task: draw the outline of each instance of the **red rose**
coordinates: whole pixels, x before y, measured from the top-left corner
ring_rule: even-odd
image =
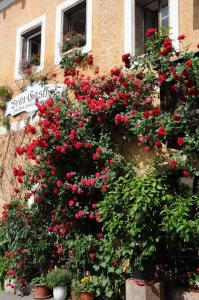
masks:
[[[15,193],[20,193],[20,190],[18,188],[14,187],[13,190]]]
[[[130,57],[131,57],[130,53],[125,53],[127,54],[123,54],[122,57],[122,62],[126,63],[125,64],[125,67],[128,68],[130,68]]]
[[[158,31],[154,28],[149,28],[146,32],[146,37],[149,37],[157,32]]]
[[[185,66],[188,68],[192,66],[192,61],[190,59],[185,62]]]
[[[144,149],[144,151],[148,152],[152,149],[148,146],[145,146]]]
[[[178,121],[181,120],[181,116],[178,114],[174,114],[172,117],[172,118],[174,121]]]
[[[94,154],[93,155],[93,160],[98,160],[99,158],[99,157],[96,153]]]
[[[70,207],[74,206],[74,201],[72,200],[69,201],[69,205]]]
[[[166,133],[166,131],[164,127],[160,127],[157,132],[158,136],[164,136]]]
[[[174,93],[178,91],[178,88],[176,84],[172,84],[170,88],[173,93],[174,91]]]
[[[95,254],[94,253],[90,253],[89,256],[90,260],[94,260],[95,256]]]
[[[184,40],[185,39],[185,35],[181,34],[183,35],[179,35],[178,38],[179,42],[181,40]]]
[[[59,247],[57,250],[58,255],[59,254],[62,254],[63,251],[62,248]]]
[[[90,143],[87,142],[85,145],[86,148],[90,148]]]
[[[175,160],[171,160],[169,163],[170,167],[174,169],[175,169],[177,165],[177,161]]]
[[[150,116],[150,112],[148,111],[144,111],[142,115],[145,119],[149,118]]]
[[[79,121],[78,124],[79,127],[83,127],[84,126],[84,122],[83,121]]]
[[[184,144],[184,139],[180,137],[177,139],[177,143],[179,146],[183,146]]]
[[[139,135],[141,136],[138,136],[138,141],[141,143],[143,143],[145,139],[143,135]]]
[[[183,169],[182,174],[184,177],[189,177],[190,175],[189,171],[188,170],[184,170]]]
[[[82,145],[82,143],[80,142],[76,142],[75,144],[75,148],[78,150],[79,149],[81,149]]]
[[[162,143],[161,142],[157,140],[156,142],[155,140],[155,146],[158,148],[162,148]]]
[[[105,184],[101,186],[101,190],[104,191],[108,188],[107,187]]]
[[[61,187],[62,185],[62,181],[61,180],[57,180],[56,183],[58,187]]]

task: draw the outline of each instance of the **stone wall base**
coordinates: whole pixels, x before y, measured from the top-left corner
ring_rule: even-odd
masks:
[[[157,283],[147,286],[148,285],[141,286],[136,284],[133,279],[128,279],[126,282],[126,300],[168,300],[165,298],[164,285],[163,283]]]

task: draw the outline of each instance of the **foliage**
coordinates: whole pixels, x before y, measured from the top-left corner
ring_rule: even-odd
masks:
[[[110,248],[114,245],[118,245],[118,251],[123,252],[123,258],[130,259],[134,266],[142,266],[143,259],[155,256],[157,255],[157,248],[161,239],[161,223],[160,214],[165,204],[168,204],[172,196],[167,192],[167,188],[162,178],[155,177],[151,175],[140,178],[136,177],[130,178],[128,174],[124,177],[120,177],[106,197],[99,205],[99,209],[103,224],[103,229],[111,242]]]
[[[12,96],[12,92],[11,88],[5,85],[1,85],[0,88],[0,108],[1,110],[5,110],[6,108],[6,103],[10,100]]]
[[[65,70],[64,71],[65,76],[75,76],[76,72],[79,73],[75,70],[78,66],[84,68],[89,65],[89,66],[93,65],[93,57],[91,54],[83,53],[79,50],[77,50],[70,53],[69,53],[62,58],[61,64],[61,68]]]
[[[11,266],[8,272],[20,282],[22,286],[36,276],[55,267],[65,266],[78,281],[89,273],[98,296],[120,300],[124,285],[124,280],[131,272],[131,265],[141,268],[145,258],[157,258],[159,253],[169,255],[172,261],[173,253],[176,258],[192,248],[195,253],[198,248],[198,195],[189,194],[180,184],[180,177],[188,177],[198,172],[193,156],[198,154],[198,126],[191,114],[198,112],[198,58],[191,53],[177,54],[169,37],[161,36],[153,30],[147,33],[149,40],[149,47],[144,58],[132,58],[126,53],[122,58],[126,68],[113,68],[109,75],[83,76],[77,69],[78,63],[82,62],[84,55],[78,52],[62,59],[62,68],[65,68],[65,83],[68,87],[68,96],[64,99],[50,98],[44,103],[36,102],[39,119],[37,126],[27,125],[25,133],[31,136],[30,142],[15,150],[18,155],[25,155],[32,163],[24,170],[20,165],[13,168],[16,184],[14,191],[18,200],[6,206],[3,212],[3,226],[10,251]],[[130,171],[124,156],[126,143],[133,140],[135,135],[145,151],[155,150],[157,156],[152,173],[140,178]],[[163,111],[160,106],[159,91],[164,83],[170,92],[178,95],[178,102],[174,111]],[[35,200],[31,208],[27,208],[27,201],[30,197]],[[175,146],[164,156],[162,149],[170,147]],[[87,64],[93,63],[93,57],[88,55]]]
[[[50,271],[49,271],[46,277],[46,280],[47,284],[50,288],[57,287],[64,287],[68,285],[70,281],[70,274],[67,270],[61,269],[55,269]]]
[[[33,278],[31,281],[31,284],[34,285],[38,284],[42,284],[46,285],[47,281],[46,280],[46,276],[43,275],[45,274],[41,274],[41,276]]]
[[[193,272],[189,272],[189,284],[195,287],[196,288],[198,288],[199,286],[199,268],[198,268]]]

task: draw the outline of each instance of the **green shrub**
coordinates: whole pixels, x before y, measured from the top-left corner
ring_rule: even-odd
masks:
[[[70,274],[67,270],[61,269],[54,269],[50,271],[49,271],[46,277],[46,280],[47,284],[50,288],[57,287],[63,287],[67,286],[70,282]]]
[[[5,85],[1,85],[0,88],[0,109],[5,110],[6,108],[6,102],[10,100],[12,96],[12,91],[9,87]]]

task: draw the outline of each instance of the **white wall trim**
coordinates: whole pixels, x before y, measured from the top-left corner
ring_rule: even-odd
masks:
[[[54,62],[56,65],[60,63],[61,59],[61,55],[60,46],[62,44],[63,32],[63,12],[68,9],[69,9],[74,6],[83,1],[84,0],[69,0],[63,2],[57,6],[56,11],[56,15],[55,36],[55,55]],[[87,0],[86,3],[86,45],[82,48],[82,52],[85,53],[90,52],[92,49],[92,0]]]
[[[13,3],[14,2],[16,1],[14,0],[3,0],[0,4],[0,10],[3,10],[5,8],[9,5]]]
[[[173,43],[176,50],[179,50],[179,43],[178,39],[179,33],[179,0],[169,0],[169,26],[171,29],[171,38],[172,38],[174,42]]]
[[[21,59],[22,51],[22,34],[28,31],[37,26],[41,25],[41,50],[40,65],[36,68],[36,72],[39,72],[44,69],[45,51],[45,42],[46,22],[46,14],[43,15],[18,28],[17,30],[16,39],[16,46],[15,65],[15,72],[14,76],[15,80],[19,80],[23,78],[23,74],[20,73],[19,67]]]
[[[133,55],[134,55],[135,51],[135,0],[124,0],[124,53],[129,53]]]

